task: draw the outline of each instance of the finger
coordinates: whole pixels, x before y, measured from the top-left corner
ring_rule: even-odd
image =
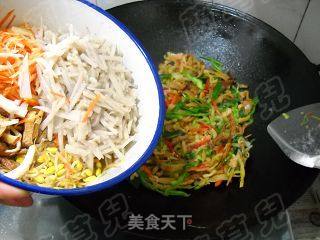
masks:
[[[1,182],[0,183],[0,203],[1,203],[12,206],[23,206],[23,207],[32,205],[33,201],[29,193],[23,190],[16,188],[12,187]]]
[[[3,205],[19,207],[28,207],[32,205],[33,203],[33,201],[31,197],[29,195],[28,197],[20,199],[14,199],[0,200],[0,205],[3,204]]]

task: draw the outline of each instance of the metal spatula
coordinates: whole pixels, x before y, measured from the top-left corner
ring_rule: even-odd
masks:
[[[320,168],[320,103],[314,104],[295,109],[287,113],[283,114],[269,124],[267,128],[268,132],[286,155],[295,162],[304,166],[312,168]]]

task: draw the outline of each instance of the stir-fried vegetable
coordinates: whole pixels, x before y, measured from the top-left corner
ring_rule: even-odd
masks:
[[[244,186],[245,172],[245,165],[248,158],[251,145],[250,141],[245,137],[245,130],[253,121],[253,116],[258,99],[251,99],[246,86],[235,82],[231,77],[222,71],[222,64],[212,58],[203,58],[211,63],[211,69],[206,69],[205,64],[191,55],[167,53],[164,63],[160,65],[160,74],[165,92],[167,109],[166,119],[162,137],[151,158],[137,173],[142,184],[148,188],[167,196],[189,196],[184,190],[191,189],[198,189],[213,182],[217,188],[224,183],[228,185],[235,177],[240,178],[240,187]]]

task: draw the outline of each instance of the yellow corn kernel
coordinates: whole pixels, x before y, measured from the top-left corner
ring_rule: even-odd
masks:
[[[66,171],[65,169],[62,169],[57,172],[57,176],[60,177],[64,175]]]
[[[16,158],[16,162],[20,164],[23,162],[24,158],[24,156],[20,156]]]
[[[90,182],[94,181],[97,177],[95,176],[92,176],[88,177],[84,179],[82,180],[87,183]]]
[[[54,165],[52,161],[50,161],[50,163],[49,161],[47,165],[50,167],[52,167]]]
[[[50,175],[54,174],[55,172],[55,168],[56,167],[52,166],[50,167],[46,170],[45,174]]]
[[[101,168],[98,168],[96,171],[96,175],[97,177],[101,175],[102,171]]]
[[[42,169],[41,169],[38,171],[42,174],[45,174],[46,172],[46,168]]]
[[[83,165],[78,159],[75,164],[75,169],[80,172],[81,170],[82,172],[83,166]]]
[[[35,177],[35,181],[40,184],[43,184],[45,181],[44,177],[40,175],[40,176]]]
[[[64,164],[58,164],[57,168],[59,169],[57,170],[61,170],[64,169]]]
[[[39,158],[37,160],[38,163],[44,163],[46,159],[45,155],[41,154],[43,155],[39,156]]]
[[[97,162],[96,165],[97,168],[102,168],[102,166],[101,162]]]
[[[37,174],[38,172],[38,170],[36,169],[32,169],[27,173],[30,174]]]
[[[86,169],[85,171],[84,169],[84,174],[89,177],[93,175],[92,171],[90,169]]]
[[[49,147],[45,150],[48,150],[46,151],[52,154],[56,154],[58,151],[59,150],[55,147]]]

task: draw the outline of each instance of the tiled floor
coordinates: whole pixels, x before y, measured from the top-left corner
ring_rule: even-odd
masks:
[[[232,7],[248,13],[264,21],[272,26],[281,32],[285,35],[290,39],[293,40],[303,15],[305,9],[308,3],[308,0],[250,0],[219,0],[213,2],[218,2]]]
[[[320,64],[320,0],[311,0],[311,1],[307,10],[300,29],[295,42],[298,47],[305,53],[310,60],[317,64]]]

